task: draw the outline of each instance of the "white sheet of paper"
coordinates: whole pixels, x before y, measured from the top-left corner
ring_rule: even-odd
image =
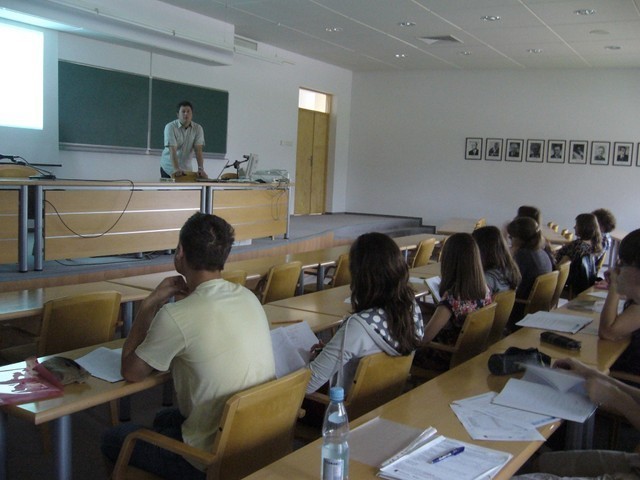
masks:
[[[274,355],[277,379],[281,377],[306,366],[309,362],[310,358],[310,348],[319,342],[306,322],[300,322],[271,330],[272,347]]]
[[[526,315],[522,320],[515,324],[523,327],[529,327],[568,333],[575,333],[588,324],[592,322],[592,318],[583,316],[563,314],[555,312],[539,311],[535,313]]]
[[[120,372],[121,368],[121,363],[122,349],[109,349],[105,347],[100,347],[85,355],[77,359],[76,362],[86,369],[93,376],[112,383],[123,380]]]
[[[485,393],[452,402],[467,409],[478,411],[507,421],[510,423],[524,427],[531,426],[535,428],[555,422],[558,418],[546,415],[514,409],[493,403],[493,400],[498,393],[492,391]]]
[[[431,293],[434,298],[435,303],[440,303],[441,299],[439,291],[441,280],[440,276],[435,276],[424,280],[428,287]]]
[[[544,441],[545,437],[539,433],[537,429],[531,425],[525,426],[513,423],[505,419],[487,414],[480,411],[466,408],[455,404],[451,404],[452,409],[471,437],[475,440],[508,441]]]

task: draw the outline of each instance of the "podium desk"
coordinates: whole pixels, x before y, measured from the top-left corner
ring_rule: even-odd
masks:
[[[64,396],[18,405],[7,405],[0,407],[0,479],[8,479],[6,466],[7,438],[6,434],[8,415],[22,418],[35,425],[39,425],[49,422],[53,422],[53,441],[55,470],[54,477],[59,480],[71,480],[72,476],[71,460],[72,454],[71,414],[139,392],[167,382],[170,378],[169,372],[155,372],[142,381],[132,383],[124,381],[112,383],[101,380],[92,376],[83,384],[76,383],[64,386]],[[62,353],[57,355],[74,359],[83,356],[101,345],[110,348],[121,348],[124,340],[120,339],[103,344]],[[21,362],[4,368],[18,368],[25,363]]]

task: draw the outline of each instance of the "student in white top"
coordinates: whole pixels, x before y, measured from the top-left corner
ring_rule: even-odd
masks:
[[[360,358],[382,351],[393,356],[408,355],[420,345],[424,331],[421,313],[415,301],[414,293],[409,284],[409,276],[408,267],[396,243],[386,235],[379,233],[369,233],[359,236],[351,247],[349,255],[349,266],[352,278],[351,287],[351,302],[354,313],[348,317],[330,341],[310,364],[312,374],[306,393],[311,393],[319,389],[343,368],[341,385],[348,392]]]

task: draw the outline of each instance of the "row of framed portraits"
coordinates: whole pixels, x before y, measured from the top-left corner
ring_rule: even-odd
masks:
[[[529,139],[525,140],[520,139],[484,138],[467,137],[465,144],[465,159],[470,160],[504,161],[519,162],[525,161],[536,163],[561,163],[603,165],[632,166],[634,154],[634,142],[614,142],[612,147],[612,142],[605,141],[557,140],[549,140]],[[638,142],[635,149],[635,165],[640,167],[640,142]]]

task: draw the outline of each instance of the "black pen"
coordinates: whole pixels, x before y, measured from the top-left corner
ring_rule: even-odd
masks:
[[[464,446],[460,446],[453,449],[444,454],[439,456],[435,458],[428,463],[433,464],[434,464],[453,456],[455,456],[463,452],[465,448]]]

